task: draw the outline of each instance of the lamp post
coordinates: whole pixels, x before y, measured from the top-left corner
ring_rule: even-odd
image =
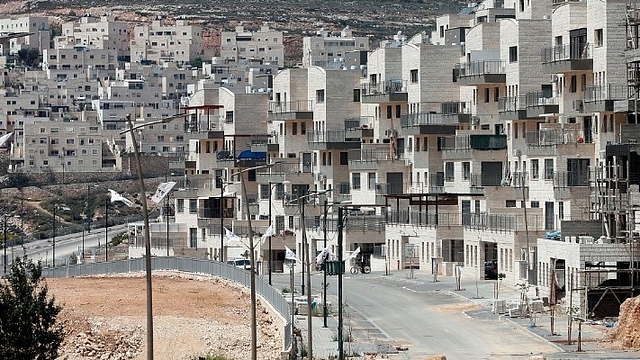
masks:
[[[337,250],[338,266],[341,268],[338,272],[338,328],[337,332],[338,340],[338,360],[344,360],[343,337],[343,326],[342,303],[342,288],[343,278],[342,274],[343,248],[343,222],[344,212],[343,207],[338,207],[338,222],[337,227],[338,233]]]
[[[225,183],[223,176],[220,176],[215,179],[220,180],[220,197],[219,201],[220,205],[219,204],[220,210],[220,262],[225,262],[224,239],[225,234],[224,231],[224,189],[232,183]],[[253,267],[253,262],[252,265]]]
[[[144,224],[145,246],[146,297],[147,335],[147,360],[153,360],[153,322],[152,299],[152,282],[151,251],[149,223],[149,217],[147,205],[146,190],[143,175],[138,144],[135,135],[135,130],[141,127],[146,126],[169,122],[174,119],[189,116],[189,114],[179,114],[163,119],[146,123],[141,125],[134,126],[131,120],[131,115],[127,113],[126,118],[128,125],[128,129],[119,133],[122,134],[130,131],[132,140],[137,168],[143,211]]]
[[[256,170],[269,167],[275,165],[275,163],[242,169],[234,174],[234,176],[239,176],[242,189],[242,193],[244,201],[244,209],[246,210],[247,222],[249,230],[249,253],[251,265],[250,272],[251,313],[251,360],[257,360],[257,333],[256,288],[255,260],[253,234],[253,231],[251,223],[251,216],[247,196],[246,183],[244,179],[243,173],[253,170]]]
[[[271,182],[268,183],[269,188],[268,205],[269,203],[268,216],[268,224],[270,228],[272,225],[272,193],[273,189],[279,185],[283,186],[290,183],[289,181],[285,181],[280,184],[273,184],[273,186]],[[272,285],[273,260],[272,259],[272,236],[268,236],[268,279],[269,285]],[[293,292],[293,286],[292,289]]]
[[[7,272],[7,255],[6,251],[7,247],[7,215],[5,211],[4,217],[4,221],[3,242],[3,258],[4,274],[8,273]]]

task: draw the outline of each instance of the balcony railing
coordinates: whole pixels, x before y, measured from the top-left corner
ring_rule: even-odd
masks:
[[[608,100],[625,100],[630,98],[629,87],[625,84],[606,84],[602,85],[592,85],[586,86],[584,93],[584,101],[587,102],[603,101]]]
[[[544,47],[541,51],[541,59],[543,63],[549,63],[559,61],[573,60],[592,59],[592,45],[588,43],[571,43],[569,44],[565,44],[548,47]]]
[[[381,83],[367,83],[362,85],[362,89],[363,95],[391,94],[396,93],[403,93],[407,92],[407,81],[402,79],[390,79],[392,80],[387,80]]]
[[[349,150],[348,155],[349,161],[366,162],[376,162],[380,160],[390,160],[390,151],[388,147],[385,148],[371,148],[357,149]]]
[[[553,172],[553,184],[554,188],[564,188],[580,186],[589,186],[590,175],[589,171],[568,171],[564,172]]]
[[[309,112],[313,111],[313,100],[299,100],[297,101],[285,102],[279,101],[269,102],[269,112],[271,113],[280,114],[300,112]]]
[[[374,117],[372,116],[361,116],[363,117],[350,118],[344,120],[345,126],[345,130],[369,129],[373,129]]]
[[[458,123],[458,118],[449,114],[435,113],[415,113],[413,114],[403,114],[400,121],[402,127],[407,127],[423,125],[454,125]]]
[[[542,129],[538,131],[526,133],[526,141],[527,145],[539,146],[556,145],[589,142],[583,136],[583,130],[572,128],[553,128],[551,129]]]
[[[467,134],[465,135],[459,135],[443,138],[441,145],[442,151],[471,150],[469,149],[482,150],[501,150],[506,149],[507,146],[506,135],[477,135]]]
[[[520,110],[526,110],[526,97],[522,95],[518,95],[520,96],[502,97],[498,99],[498,108],[500,112],[514,112]]]
[[[308,142],[313,143],[334,143],[336,142],[341,143],[345,142],[354,141],[360,142],[360,139],[356,139],[348,140],[346,137],[346,131],[340,130],[329,130],[327,131],[316,132],[312,131],[308,131],[307,138]]]
[[[502,74],[506,74],[505,65],[505,61],[499,60],[481,60],[477,61],[474,61],[463,63],[458,64],[460,70],[459,77],[470,76],[489,75]]]

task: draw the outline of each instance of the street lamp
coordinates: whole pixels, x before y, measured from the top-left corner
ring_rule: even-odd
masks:
[[[178,118],[189,116],[191,114],[179,114],[166,118],[134,126],[131,120],[131,115],[127,113],[126,118],[128,125],[128,129],[120,132],[122,134],[129,132],[131,136],[134,150],[141,196],[143,211],[144,224],[145,248],[146,298],[147,312],[147,360],[153,360],[153,322],[152,299],[152,284],[151,251],[149,222],[149,217],[147,205],[146,191],[142,169],[139,150],[139,145],[136,140],[135,131],[141,127],[153,125],[161,123],[166,123]]]
[[[223,207],[224,201],[224,191],[227,186],[235,183],[225,182],[223,176],[216,177],[216,182],[219,178],[220,182],[220,198],[219,203],[220,211],[220,262],[225,262],[224,239],[224,205]],[[253,267],[253,262],[252,265]]]
[[[277,163],[268,164],[242,169],[234,174],[232,175],[240,177],[240,181],[242,189],[242,196],[244,200],[244,208],[246,212],[248,228],[249,228],[249,252],[251,265],[250,272],[251,313],[251,360],[257,360],[257,329],[256,294],[255,265],[256,267],[254,250],[253,231],[251,223],[251,217],[247,195],[246,185],[243,174],[248,171],[261,169],[271,167]]]

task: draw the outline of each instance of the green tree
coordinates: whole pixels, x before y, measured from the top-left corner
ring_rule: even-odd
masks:
[[[31,68],[38,66],[40,62],[41,58],[40,53],[38,49],[22,49],[18,51],[18,61],[28,67]]]
[[[40,263],[34,264],[31,260],[16,258],[12,265],[10,274],[0,284],[0,359],[23,360],[31,359],[44,360],[55,360],[58,356],[58,349],[64,337],[62,325],[56,323],[58,315],[63,308],[54,303],[54,298],[48,296],[48,288],[42,277],[42,268]]]

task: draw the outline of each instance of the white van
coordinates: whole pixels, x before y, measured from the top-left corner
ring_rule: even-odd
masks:
[[[236,267],[248,270],[251,268],[251,262],[249,259],[239,258],[235,258],[237,259],[232,259],[227,261],[227,264],[232,265]]]

